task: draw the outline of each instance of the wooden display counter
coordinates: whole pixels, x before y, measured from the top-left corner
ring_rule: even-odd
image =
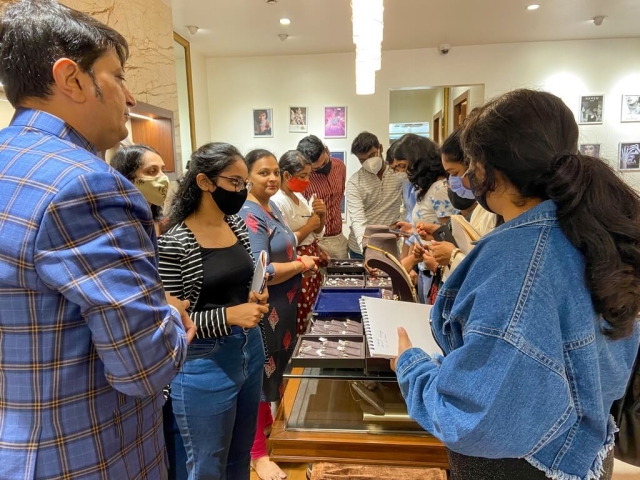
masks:
[[[350,375],[326,377],[317,369],[294,368],[289,375],[282,402],[273,425],[269,443],[272,461],[294,463],[318,461],[403,466],[448,468],[446,449],[440,441],[425,432],[408,417],[404,403],[396,383],[388,378],[375,380],[380,387],[375,390],[383,411],[372,409],[370,403],[354,392],[353,383],[366,384],[370,379],[351,380]],[[308,370],[311,374],[305,375]]]

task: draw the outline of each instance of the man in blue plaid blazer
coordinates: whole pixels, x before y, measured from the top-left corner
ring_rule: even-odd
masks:
[[[0,81],[16,111],[11,125],[0,133],[0,479],[77,479],[90,480],[161,479],[167,476],[162,423],[162,390],[180,369],[186,355],[187,337],[181,316],[185,305],[168,306],[157,270],[156,245],[150,209],[142,196],[131,184],[95,155],[127,137],[128,108],[136,104],[124,84],[124,64],[129,51],[123,36],[90,17],[48,0],[24,0],[6,5],[0,16]]]

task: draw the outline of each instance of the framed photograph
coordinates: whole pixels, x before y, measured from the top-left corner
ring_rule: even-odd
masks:
[[[591,96],[580,96],[580,103],[579,124],[585,125],[592,124],[603,124],[603,117],[604,95],[593,95]]]
[[[341,107],[325,107],[324,118],[324,138],[347,138],[347,106]]]
[[[640,122],[640,95],[623,95],[622,100],[622,109],[621,122]]]
[[[601,145],[599,144],[580,144],[579,146],[579,150],[581,154],[593,157],[600,157],[600,149]]]
[[[330,156],[333,158],[335,158],[343,162],[343,164],[346,160],[346,152],[344,151],[330,151]]]
[[[267,108],[263,109],[253,109],[254,137],[269,138],[273,137],[273,108]]]
[[[619,169],[622,171],[640,171],[640,141],[636,142],[620,143],[619,150]]]
[[[304,133],[308,132],[308,107],[289,107],[290,112],[289,131],[291,133]]]

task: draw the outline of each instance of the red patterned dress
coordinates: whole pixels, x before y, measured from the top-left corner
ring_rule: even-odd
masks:
[[[272,402],[280,400],[283,375],[297,340],[297,308],[302,276],[299,274],[284,282],[269,286],[269,300],[270,310],[265,316],[265,332],[269,357],[265,367],[263,382],[263,391],[266,401]],[[293,261],[297,258],[295,249],[296,237],[287,225],[276,205],[270,202],[271,214],[255,202],[247,200],[239,213],[245,221],[248,229],[252,252],[256,258],[263,249],[267,252],[269,263],[284,263]],[[274,273],[273,266],[266,268],[271,277]]]
[[[315,302],[322,284],[322,274],[318,271],[311,276],[303,277],[301,287],[301,292],[298,299],[297,326],[297,330],[298,334],[302,334],[306,332],[307,327],[312,308]],[[320,257],[320,251],[317,239],[311,244],[297,247],[297,254],[300,256],[304,255]],[[323,266],[321,262],[320,266]]]

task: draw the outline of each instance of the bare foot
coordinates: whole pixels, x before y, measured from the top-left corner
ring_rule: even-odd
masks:
[[[271,461],[268,456],[264,456],[257,459],[251,459],[251,466],[255,471],[258,476],[261,480],[279,480],[284,479],[288,476],[278,467],[278,465]]]

